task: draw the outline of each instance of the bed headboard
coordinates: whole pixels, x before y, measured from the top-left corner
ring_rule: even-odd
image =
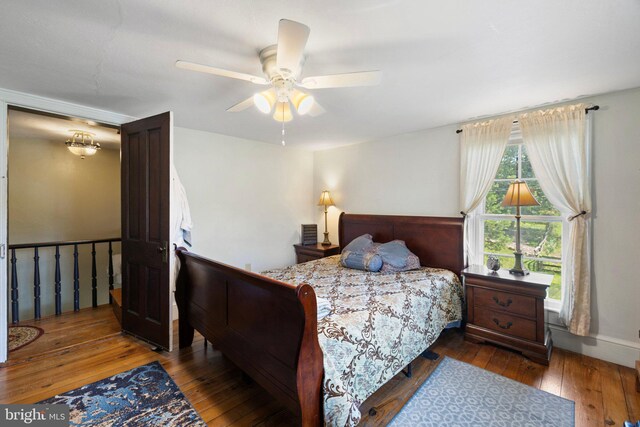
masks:
[[[384,243],[396,239],[405,241],[408,248],[420,258],[421,265],[431,267],[448,269],[458,274],[466,267],[464,259],[464,218],[450,217],[396,216],[386,215],[348,214],[343,212],[339,219],[339,241],[341,250],[355,238],[363,234],[371,234],[375,242]]]

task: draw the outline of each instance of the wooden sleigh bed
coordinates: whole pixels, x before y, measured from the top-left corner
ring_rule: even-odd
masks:
[[[196,329],[237,366],[298,416],[305,427],[323,425],[322,385],[323,375],[323,354],[318,340],[316,295],[312,286],[303,283],[296,286],[200,257],[181,248],[177,252],[181,265],[176,288],[176,300],[179,312],[179,348],[190,346]],[[423,217],[343,214],[339,218],[339,239],[341,248],[360,235],[368,233],[379,243],[397,239],[404,240],[408,248],[420,258],[421,265],[447,269],[459,274],[464,267],[463,244],[463,218]]]

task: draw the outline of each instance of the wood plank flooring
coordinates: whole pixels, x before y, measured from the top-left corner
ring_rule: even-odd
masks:
[[[244,382],[240,371],[217,351],[204,345],[202,337],[197,333],[192,347],[171,352],[155,353],[148,344],[120,333],[110,305],[40,320],[37,325],[45,330],[45,335],[33,344],[11,353],[9,362],[0,369],[0,403],[32,403],[156,360],[161,363],[209,426],[278,426],[297,425],[297,420],[257,384]],[[497,347],[465,342],[459,330],[444,331],[432,349],[436,352],[483,368],[523,383],[576,401],[576,426],[622,426],[625,419],[640,420],[640,393],[635,391],[635,370],[555,348],[548,367],[541,366],[517,354]],[[438,364],[419,357],[413,364],[413,378],[406,378],[401,372],[362,405],[363,419],[360,425],[384,425],[395,415]]]
[[[8,364],[20,363],[42,357],[46,355],[79,345],[85,345],[91,342],[113,336],[120,335],[120,325],[116,322],[112,312],[112,306],[107,304],[94,308],[84,308],[77,312],[68,312],[61,315],[48,317],[37,320],[30,320],[21,322],[17,325],[26,326],[35,326],[44,330],[45,334],[29,345],[11,352],[9,356]]]

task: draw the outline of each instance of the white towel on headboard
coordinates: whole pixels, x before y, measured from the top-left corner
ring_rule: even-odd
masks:
[[[170,209],[172,241],[171,254],[172,288],[175,291],[176,282],[180,266],[179,259],[175,255],[174,248],[179,247],[187,246],[191,247],[191,232],[193,224],[191,217],[189,204],[185,189],[178,175],[175,165],[172,165],[172,180],[171,191],[172,195]]]
[[[173,176],[171,192],[173,193],[171,206],[172,212],[171,217],[173,222],[172,227],[173,239],[172,243],[179,247],[185,245],[192,246],[191,241],[191,232],[193,224],[191,217],[189,204],[185,189],[174,166],[172,166],[173,170]]]

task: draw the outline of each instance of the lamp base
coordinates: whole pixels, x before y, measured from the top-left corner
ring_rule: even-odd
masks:
[[[332,244],[329,240],[328,236],[329,234],[328,232],[324,232],[324,239],[322,243],[320,243],[324,246],[330,246]]]
[[[513,268],[509,270],[509,273],[515,275],[524,276],[529,274],[530,272],[523,267],[522,260],[522,253],[518,252],[514,252],[515,258],[515,263]]]

